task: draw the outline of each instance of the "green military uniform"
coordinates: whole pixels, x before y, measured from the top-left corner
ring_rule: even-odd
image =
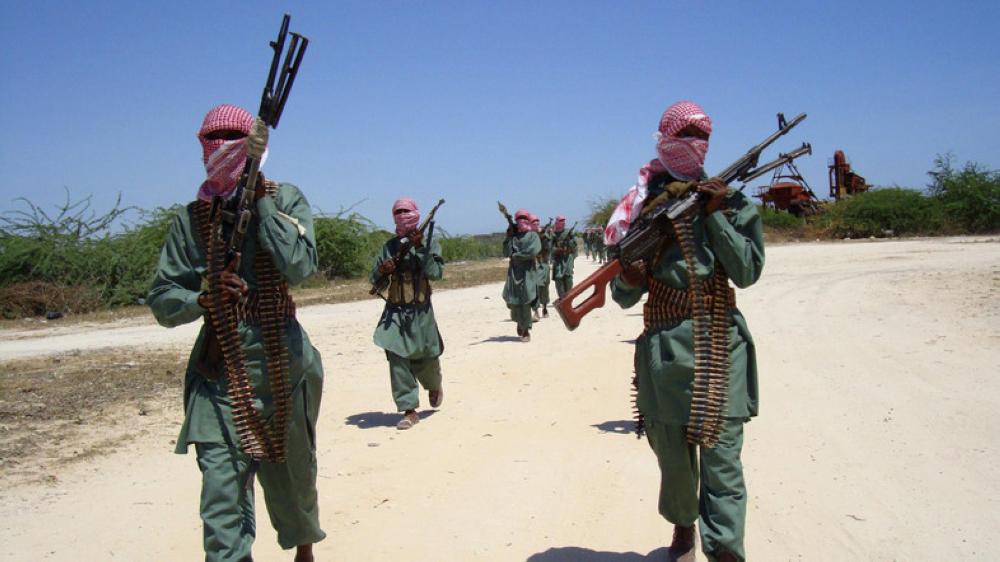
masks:
[[[758,413],[758,392],[755,347],[745,320],[737,308],[731,308],[729,329],[730,361],[726,420],[717,444],[713,448],[700,447],[700,469],[697,447],[687,444],[684,425],[688,422],[694,366],[691,319],[651,327],[636,340],[635,366],[638,389],[638,407],[644,417],[649,444],[657,456],[661,472],[659,511],[669,521],[677,525],[690,526],[701,516],[699,526],[703,549],[713,561],[712,553],[724,548],[737,555],[741,560],[745,557],[743,543],[746,507],[746,494],[740,458],[743,436],[743,422]],[[693,218],[693,230],[696,247],[696,273],[699,280],[708,280],[720,264],[737,287],[747,287],[758,280],[764,264],[762,224],[754,205],[741,192],[729,191],[723,210]],[[688,289],[687,271],[679,246],[675,242],[664,248],[654,268],[647,272],[653,279],[674,289]],[[612,284],[612,297],[624,308],[634,305],[648,289],[648,279],[639,287],[629,286],[619,275]],[[650,185],[650,199],[659,186]]]
[[[374,344],[385,350],[390,368],[390,380],[393,398],[399,412],[414,410],[419,406],[419,385],[430,391],[440,390],[442,381],[439,358],[444,348],[431,303],[431,287],[429,281],[441,280],[443,273],[443,261],[440,243],[432,235],[429,250],[426,244],[419,248],[412,248],[397,265],[386,291],[386,303],[373,337]],[[386,242],[375,262],[370,278],[374,284],[381,276],[377,269],[398,252],[401,242],[398,236]]]
[[[592,241],[593,237],[591,232],[588,230],[583,233],[583,240],[585,251],[585,257],[590,259],[592,252]]]
[[[280,545],[286,549],[323,540],[325,533],[320,529],[316,485],[317,468],[315,423],[319,412],[323,382],[322,360],[299,323],[292,316],[286,325],[291,393],[286,463],[253,463],[238,447],[238,438],[232,417],[225,370],[221,364],[207,374],[201,362],[206,344],[206,328],[202,327],[187,365],[184,388],[185,419],[174,452],[184,455],[191,443],[196,445],[198,464],[203,476],[201,508],[207,562],[249,560],[255,532],[253,486],[247,485],[254,467],[264,492],[266,505]],[[238,273],[254,293],[257,286],[254,261],[259,243],[270,255],[276,268],[290,284],[301,282],[318,268],[310,205],[294,185],[281,184],[274,195],[259,198],[245,241]],[[174,217],[147,300],[158,322],[169,328],[201,319],[206,312],[197,302],[206,269],[205,253],[194,224],[195,206],[208,204],[198,200]],[[246,357],[246,367],[256,398],[254,406],[266,421],[273,411],[260,328],[254,321],[240,322],[238,332]]]
[[[536,258],[537,266],[537,304],[546,307],[550,302],[549,288],[550,280],[550,264],[554,235],[551,229],[545,229],[539,236],[541,243],[541,250]]]
[[[552,263],[552,276],[555,282],[557,294],[560,298],[573,286],[573,281],[574,261],[577,254],[577,243],[575,237],[569,231],[565,231],[557,233],[553,243],[554,247]]]
[[[510,258],[507,276],[503,292],[503,298],[511,311],[511,317],[517,324],[519,333],[530,331],[532,324],[531,310],[532,304],[537,297],[537,288],[538,284],[535,269],[535,258],[541,251],[542,245],[541,240],[536,232],[530,232],[518,233],[505,239],[503,245],[504,257]]]
[[[593,238],[594,252],[598,263],[602,264],[607,262],[607,248],[602,233],[594,233]]]

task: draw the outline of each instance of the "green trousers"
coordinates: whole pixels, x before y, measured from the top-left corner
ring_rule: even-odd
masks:
[[[741,560],[745,560],[744,535],[747,496],[740,457],[743,440],[743,419],[727,419],[717,444],[711,448],[693,446],[687,443],[684,426],[666,425],[647,421],[646,428],[648,441],[658,460],[661,476],[658,510],[661,515],[671,523],[684,526],[692,525],[697,519],[702,548],[709,560],[714,562],[716,553],[721,549],[729,550]]]
[[[572,276],[564,276],[560,277],[554,278],[555,283],[557,292],[559,298],[562,298],[564,294],[572,288],[573,284],[573,280]]]
[[[508,304],[511,315],[511,319],[515,321],[519,330],[525,330],[530,331],[533,324],[532,311],[532,304],[526,304],[518,305]]]
[[[418,409],[419,405],[419,385],[428,390],[440,390],[442,382],[442,377],[439,358],[435,357],[431,358],[408,358],[386,351],[390,369],[390,380],[393,398],[399,412]]]
[[[228,443],[196,443],[197,461],[202,474],[201,513],[206,562],[249,562],[256,529],[253,484],[250,472],[250,459],[234,445],[233,436],[227,436]],[[256,477],[260,482],[271,523],[276,531],[279,545],[285,549],[320,541],[326,536],[319,526],[318,496],[316,488],[317,468],[315,448],[315,425],[306,417],[303,392],[294,392],[289,428],[286,462],[278,464],[263,462],[257,466]]]
[[[546,306],[550,303],[549,288],[549,282],[546,276],[545,282],[538,285],[537,290],[537,294],[536,305],[541,305]]]

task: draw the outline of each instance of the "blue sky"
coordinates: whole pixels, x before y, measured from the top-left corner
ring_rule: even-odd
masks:
[[[559,212],[574,220],[586,214],[589,201],[622,194],[634,181],[638,167],[653,156],[653,134],[663,108],[681,98],[700,102],[715,122],[706,169],[719,170],[774,129],[776,111],[810,116],[765,157],[810,141],[815,155],[799,160],[799,167],[817,194],[827,193],[827,161],[839,147],[872,184],[923,187],[936,154],[952,151],[958,159],[1000,168],[1000,2],[728,2],[724,1],[488,2],[34,2],[6,0],[0,18],[0,124],[0,167],[4,174],[0,212],[20,207],[13,199],[24,196],[47,207],[62,200],[65,186],[76,197],[93,194],[96,208],[107,208],[121,191],[124,203],[148,208],[192,200],[204,174],[195,133],[206,111],[217,103],[237,103],[255,112],[282,12],[292,13],[292,27],[312,40],[278,129],[272,132],[266,175],[299,185],[316,208],[329,213],[358,202],[356,209],[384,227],[391,223],[389,207],[396,196],[409,195],[427,209],[441,196],[447,199],[437,223],[452,234],[496,231],[504,227],[494,202],[531,209],[545,220]]]

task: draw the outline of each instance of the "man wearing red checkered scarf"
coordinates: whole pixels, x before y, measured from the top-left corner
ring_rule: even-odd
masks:
[[[504,257],[510,258],[508,272],[502,295],[510,311],[511,319],[517,323],[517,335],[521,342],[529,342],[532,323],[532,307],[537,297],[537,283],[535,261],[542,248],[540,237],[532,228],[530,211],[522,208],[514,214],[515,228],[509,228],[503,244]]]
[[[689,286],[692,272],[696,283],[717,288],[713,302],[722,294],[733,295],[729,281],[741,288],[755,283],[765,262],[760,218],[753,203],[739,191],[730,190],[719,179],[707,179],[703,169],[713,125],[706,111],[694,102],[682,101],[669,106],[661,117],[654,147],[657,156],[641,168],[637,184],[628,192],[610,219],[603,239],[611,244],[619,243],[631,224],[648,208],[696,190],[702,194],[700,211],[688,220],[695,252],[689,265],[675,240],[662,245],[656,258],[642,264],[623,264],[626,269],[611,282],[612,298],[625,309],[636,304],[646,295],[643,311],[645,329],[636,340],[634,361],[636,402],[650,447],[656,455],[660,472],[659,513],[675,527],[668,559],[691,562],[695,561],[696,525],[702,549],[711,562],[735,562],[746,560],[743,543],[747,495],[740,458],[744,422],[758,413],[758,390],[754,343],[744,318],[735,304],[735,297],[720,303],[725,311],[718,321],[727,323],[728,365],[722,376],[728,376],[727,397],[716,397],[724,406],[719,440],[710,446],[691,445],[687,439],[687,424],[698,423],[691,411],[704,405],[690,403],[696,361],[690,308],[696,293]]]
[[[323,371],[320,355],[295,317],[295,308],[287,286],[303,281],[317,270],[317,255],[310,204],[296,186],[259,177],[251,211],[253,217],[237,257],[222,271],[208,272],[204,238],[213,200],[231,202],[248,156],[264,159],[267,142],[267,126],[241,107],[221,105],[208,112],[198,132],[206,174],[195,201],[175,216],[162,251],[147,302],[159,323],[167,328],[198,321],[204,322],[185,372],[185,418],[174,452],[184,455],[193,444],[202,478],[201,511],[206,562],[250,560],[255,533],[254,480],[260,481],[268,513],[282,549],[296,548],[296,562],[312,562],[312,544],[326,537],[319,525],[315,431],[322,391]],[[220,304],[201,289],[207,275],[218,275],[223,304],[234,312],[238,320],[235,336],[240,355],[262,420],[274,420],[275,404],[266,367],[268,359],[264,333],[278,337],[280,353],[288,355],[285,376],[290,386],[285,462],[251,459],[242,449],[227,385],[229,374],[215,330],[209,327],[208,310]],[[279,298],[279,320],[263,322],[260,303],[264,294]]]

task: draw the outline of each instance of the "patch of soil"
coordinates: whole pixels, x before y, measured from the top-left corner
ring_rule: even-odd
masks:
[[[73,353],[36,359],[17,360],[0,363],[0,484],[53,480],[58,467],[114,449],[149,431],[154,426],[165,422],[169,406],[180,408],[180,397],[188,351],[164,350],[146,353],[131,351],[102,350],[90,353]]]

